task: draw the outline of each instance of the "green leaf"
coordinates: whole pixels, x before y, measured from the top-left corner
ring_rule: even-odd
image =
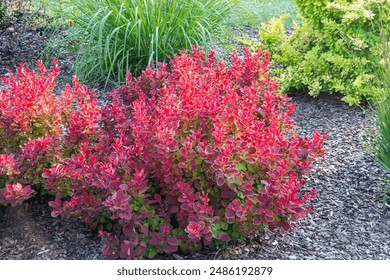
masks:
[[[244,162],[239,163],[237,166],[236,164],[236,169],[241,170],[239,171],[243,171],[247,170],[247,164]]]
[[[147,257],[151,259],[155,257],[157,254],[157,248],[153,247],[150,247],[147,253],[146,252]]]

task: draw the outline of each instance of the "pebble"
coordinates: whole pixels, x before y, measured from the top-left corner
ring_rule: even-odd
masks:
[[[85,234],[81,233],[79,234],[77,234],[76,238],[79,239],[84,239],[85,238]]]

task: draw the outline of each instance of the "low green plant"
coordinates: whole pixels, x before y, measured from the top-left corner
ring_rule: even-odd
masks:
[[[52,6],[58,6],[61,1],[47,0],[14,0],[10,1],[4,0],[0,0],[0,26],[6,26],[11,23],[12,19],[18,18],[20,17],[27,18],[27,21],[23,23],[25,24],[38,26],[42,27],[47,26],[53,19],[49,17],[54,15],[49,11],[52,11]]]
[[[7,10],[7,6],[5,0],[0,0],[0,26],[4,24],[5,19]]]
[[[74,8],[65,12],[65,18],[73,22],[73,27],[69,30],[66,42],[71,42],[77,53],[77,57],[74,67],[75,74],[82,80],[89,81],[111,83],[119,83],[125,80],[124,76],[126,72],[130,71],[136,75],[140,74],[144,68],[152,63],[155,67],[159,61],[165,61],[175,53],[182,49],[190,49],[192,45],[203,45],[219,31],[221,21],[225,19],[230,9],[230,4],[236,0],[156,0],[152,1],[140,0],[97,0],[93,1],[84,0],[63,2]],[[68,45],[61,42],[62,45]]]
[[[303,19],[301,24],[295,23],[292,35],[287,36],[285,22],[288,16],[283,16],[278,19],[272,19],[267,23],[263,23],[259,32],[262,41],[260,42],[246,38],[240,39],[243,44],[253,49],[260,48],[270,50],[273,56],[275,66],[284,66],[273,71],[279,78],[284,92],[298,89],[309,90],[310,95],[315,96],[322,92],[333,93],[339,93],[343,96],[342,100],[351,105],[356,105],[363,101],[378,102],[385,100],[387,94],[374,85],[375,75],[373,67],[381,67],[381,50],[379,44],[381,32],[389,35],[390,29],[386,24],[380,32],[380,18],[385,22],[390,22],[390,3],[386,0],[372,0],[368,1],[358,0],[350,1],[340,0],[332,2],[328,0],[322,1],[311,0],[307,1],[295,0]]]
[[[14,0],[10,1],[4,0],[0,0],[0,17],[3,15],[12,15],[16,12],[21,13],[25,13],[30,11],[36,8],[36,4],[40,2],[40,0]]]
[[[370,117],[374,121],[375,127],[374,134],[373,132],[372,148],[375,156],[384,168],[390,172],[390,98],[387,98],[385,102],[381,103],[374,111]],[[390,176],[384,177],[385,185],[383,191],[383,207],[385,208],[390,206],[387,203],[390,193]],[[389,88],[387,83],[387,90],[389,93]]]
[[[381,56],[380,65],[383,66],[374,68],[376,75],[376,86],[388,96],[385,101],[377,106],[369,116],[374,123],[375,127],[373,134],[372,148],[376,157],[385,169],[387,169],[390,173],[390,99],[389,95],[390,91],[390,61],[389,50],[390,52],[389,36],[384,32],[386,23],[381,18],[380,23],[380,42]],[[389,182],[390,184],[390,176],[384,179],[387,183],[384,188],[383,204],[384,208],[389,207],[387,203],[390,192]]]
[[[377,108],[376,113],[375,123],[377,128],[377,133],[375,139],[375,150],[377,154],[379,160],[386,169],[390,171],[390,98],[386,98],[388,99],[384,102]]]
[[[49,17],[56,18],[61,18],[65,8],[64,2],[68,0],[31,0],[32,2],[32,6],[36,9],[41,11],[46,15]]]

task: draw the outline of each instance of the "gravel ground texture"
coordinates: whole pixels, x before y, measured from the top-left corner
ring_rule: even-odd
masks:
[[[384,207],[383,197],[386,185],[384,178],[389,175],[374,159],[368,150],[370,133],[372,125],[364,110],[343,104],[337,96],[322,95],[314,99],[302,93],[298,93],[291,97],[296,104],[295,119],[298,131],[302,136],[309,135],[316,129],[321,133],[329,133],[325,145],[326,154],[324,158],[317,160],[312,171],[305,178],[304,191],[314,187],[318,195],[310,201],[314,211],[304,219],[296,223],[293,229],[285,233],[264,231],[252,238],[232,243],[225,249],[205,249],[192,255],[180,253],[156,256],[160,259],[317,259],[346,259],[350,260],[367,259],[390,259],[390,207]],[[47,201],[37,201],[16,207],[0,207],[0,260],[13,259],[103,259],[100,241],[95,232],[91,231],[78,221],[65,221],[51,217]],[[13,70],[21,60],[34,65],[39,52],[45,47],[46,39],[41,28],[26,25],[22,18],[12,20],[10,25],[0,28],[0,75]]]

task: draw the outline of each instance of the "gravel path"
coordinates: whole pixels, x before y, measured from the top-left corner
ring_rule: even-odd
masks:
[[[254,238],[232,243],[224,250],[206,249],[192,255],[178,253],[171,256],[162,255],[157,257],[163,259],[346,259],[390,259],[390,210],[383,208],[382,200],[385,184],[382,180],[387,174],[373,159],[367,150],[370,122],[361,109],[348,107],[334,96],[321,96],[315,99],[302,95],[292,97],[297,106],[295,117],[298,132],[302,135],[310,135],[314,129],[329,135],[325,144],[326,156],[316,162],[314,169],[306,178],[304,189],[316,188],[317,196],[311,202],[314,212],[298,223],[295,228],[285,233],[275,232],[263,232]],[[100,242],[95,232],[89,231],[83,224],[73,221],[62,221],[51,217],[47,203],[31,203],[17,208],[0,207],[0,260],[5,259],[102,259]],[[39,29],[24,28],[22,23],[0,31],[0,72],[11,69],[17,59],[21,57],[30,63],[36,59],[36,51],[44,46],[45,41]],[[27,42],[23,44],[23,40],[17,38],[28,38]]]

